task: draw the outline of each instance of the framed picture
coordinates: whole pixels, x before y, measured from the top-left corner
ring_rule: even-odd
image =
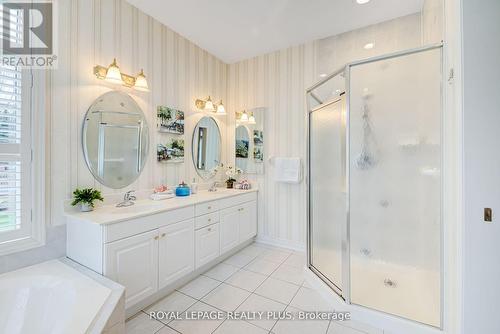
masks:
[[[184,139],[172,139],[166,144],[157,144],[157,162],[184,162]]]
[[[263,146],[254,146],[254,153],[253,151],[254,161],[257,163],[263,163],[264,157],[263,150]]]
[[[238,139],[236,141],[236,158],[248,158],[249,154],[249,142],[248,140]]]
[[[164,106],[157,106],[157,126],[160,132],[170,133],[175,134],[184,134],[184,112],[171,108]]]
[[[263,131],[259,130],[253,130],[254,143],[256,146],[261,145],[263,145]]]

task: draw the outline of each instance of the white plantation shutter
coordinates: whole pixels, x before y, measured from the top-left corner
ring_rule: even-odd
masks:
[[[32,197],[32,170],[31,105],[31,72],[16,67],[0,65],[0,250],[12,248],[12,244],[18,241],[29,240],[32,236],[32,219],[31,215]],[[20,43],[22,36],[22,16],[13,14],[10,19],[11,27],[9,36],[3,34],[2,38],[8,38],[15,43]]]
[[[31,210],[30,206],[31,162],[31,129],[29,101],[23,101],[23,74],[21,70],[0,65],[0,243],[31,237]]]

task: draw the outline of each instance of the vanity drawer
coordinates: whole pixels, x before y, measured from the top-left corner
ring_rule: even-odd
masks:
[[[257,192],[253,191],[245,193],[243,190],[242,193],[234,196],[229,197],[219,200],[219,205],[220,209],[223,209],[239,205],[248,202],[257,200]]]
[[[194,209],[192,205],[187,207],[168,211],[146,216],[135,218],[128,220],[107,225],[104,226],[104,242],[106,243],[114,241],[148,231],[164,226],[193,218],[194,214]]]
[[[216,212],[212,213],[196,217],[195,220],[195,229],[199,229],[216,223],[219,223],[220,217],[219,212]]]
[[[219,205],[218,201],[211,201],[209,202],[201,203],[195,205],[195,216],[199,216],[211,213],[219,210]]]

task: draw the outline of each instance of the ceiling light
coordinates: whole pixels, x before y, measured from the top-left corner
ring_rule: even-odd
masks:
[[[327,76],[327,74],[325,73],[323,73],[319,75],[322,79],[323,78]]]
[[[146,77],[144,74],[143,69],[141,69],[141,71],[137,76],[135,80],[134,88],[140,91],[149,91],[148,84],[146,78]]]
[[[355,1],[359,4],[366,4],[371,1],[369,0],[357,0]]]
[[[123,84],[121,73],[116,61],[116,58],[114,58],[113,63],[109,65],[108,69],[107,70],[105,80],[114,83]]]
[[[364,49],[369,50],[369,49],[373,49],[374,47],[374,43],[370,43],[372,42],[368,43],[364,45]]]

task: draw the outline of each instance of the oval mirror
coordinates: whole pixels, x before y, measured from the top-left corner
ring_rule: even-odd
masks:
[[[219,128],[215,120],[211,117],[205,117],[201,118],[194,129],[192,141],[192,155],[195,168],[199,176],[205,180],[209,179],[216,174],[216,168],[220,165],[221,155],[221,136]]]
[[[138,178],[142,171],[147,159],[149,143],[149,135],[147,123],[144,114],[133,98],[123,92],[111,91],[97,98],[87,111],[83,126],[83,149],[86,162],[93,176],[101,183],[109,188],[118,189],[128,186]]]

